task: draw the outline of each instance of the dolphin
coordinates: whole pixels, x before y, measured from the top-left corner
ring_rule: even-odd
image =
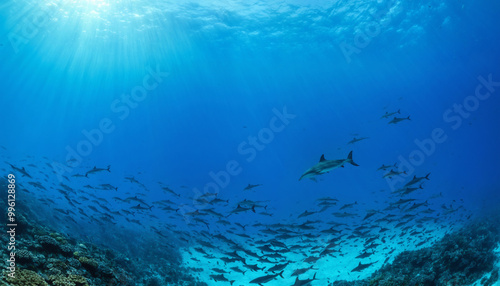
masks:
[[[304,217],[317,213],[313,211],[314,212],[308,212],[306,209],[306,211],[298,216],[298,218]]]
[[[364,264],[363,265],[360,261],[358,265],[358,266],[354,268],[354,269],[350,271],[353,272],[360,272],[369,267],[377,262],[378,261],[370,263]]]
[[[147,207],[144,207],[139,204],[136,206],[131,207],[131,209],[142,210],[152,210],[150,209],[154,206]]]
[[[397,171],[394,171],[392,168],[390,171],[383,175],[383,178],[387,178],[385,177],[392,178],[394,176],[398,176],[404,174],[406,175],[407,174],[406,171],[401,172]]]
[[[316,175],[321,175],[339,167],[343,167],[344,163],[349,163],[355,166],[360,166],[354,162],[352,158],[352,151],[351,151],[346,159],[332,160],[326,160],[324,156],[325,155],[322,155],[319,162],[314,166],[306,171],[299,179],[299,181],[304,178],[309,178],[313,179]]]
[[[429,177],[430,173],[429,172],[426,176],[422,177],[418,177],[414,176],[414,178],[409,182],[404,186],[407,187],[415,184],[419,182],[424,179],[429,180],[430,180]]]
[[[402,118],[394,117],[390,122],[389,120],[388,124],[395,124],[405,120],[411,120],[409,115],[407,118]]]
[[[274,266],[268,269],[268,271],[275,272],[282,270],[285,270],[283,269],[291,263],[289,262],[287,262],[283,264],[277,264]]]
[[[316,280],[316,273],[315,273],[312,279],[299,280],[299,279],[297,276],[295,282],[292,286],[303,286],[310,285],[313,280]]]
[[[8,164],[16,171],[20,172],[23,175],[21,176],[25,176],[31,178],[32,178],[27,172],[24,167],[20,168],[17,167],[9,163],[6,164]]]
[[[248,186],[243,189],[246,190],[250,190],[257,187],[262,186],[262,184],[258,184],[252,185],[253,184],[248,184]]]
[[[279,272],[281,273],[275,274],[267,275],[260,277],[257,278],[249,282],[249,283],[254,284],[258,284],[262,286],[263,283],[266,283],[273,280],[278,276],[284,278],[282,274],[283,274],[284,271]]]
[[[231,211],[226,217],[228,217],[233,214],[238,213],[245,212],[250,210],[255,213],[256,212],[255,209],[255,205],[254,205],[251,207],[247,208],[243,207],[238,204],[237,208]]]
[[[107,171],[110,172],[110,165],[108,165],[107,168],[97,168],[95,165],[94,168],[86,172],[85,177],[88,177],[89,174],[95,173],[103,171]]]
[[[386,118],[388,118],[393,115],[400,114],[400,109],[397,110],[399,111],[393,112],[386,112],[381,118],[381,119]]]
[[[354,144],[354,143],[370,138],[368,137],[364,137],[358,138],[354,137],[354,138],[346,144],[350,145],[348,144]]]
[[[385,166],[383,163],[382,166],[377,169],[377,171],[381,170],[385,170],[384,171],[394,166],[395,168],[396,166],[396,162],[393,166],[389,166],[391,165]]]
[[[229,282],[231,286],[236,281],[234,280],[229,280],[225,277],[224,276],[223,274],[218,274],[220,275],[210,275],[210,276],[214,281],[219,282],[219,281],[224,282]]]

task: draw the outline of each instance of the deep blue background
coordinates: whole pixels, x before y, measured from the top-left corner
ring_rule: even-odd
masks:
[[[448,137],[414,174],[418,176],[432,173],[422,198],[441,192],[447,200],[463,198],[469,209],[478,210],[497,196],[500,154],[498,147],[500,88],[454,131],[442,118],[445,111],[474,93],[480,75],[500,82],[500,21],[497,17],[500,5],[497,1],[424,1],[417,5],[400,2],[318,2],[313,4],[257,2],[253,5],[231,2],[175,3],[139,1],[118,4],[111,1],[94,1],[79,5],[54,0],[57,9],[49,11],[48,21],[16,52],[9,39],[33,14],[40,4],[9,1],[1,7],[0,88],[0,135],[5,161],[20,165],[28,154],[64,164],[67,146],[74,148],[84,137],[81,131],[96,128],[103,117],[112,119],[116,127],[70,175],[83,173],[94,166],[112,165],[111,183],[119,185],[125,175],[134,175],[151,189],[151,201],[160,192],[156,182],[162,181],[187,197],[192,195],[192,188],[200,189],[212,180],[208,172],[219,172],[231,159],[240,162],[243,170],[219,195],[234,200],[248,198],[271,200],[275,212],[285,215],[312,207],[314,199],[328,194],[345,202],[385,200],[378,190],[390,188],[376,169],[382,164],[392,164],[416,149],[414,140],[428,138],[434,128],[443,128]],[[147,68],[158,66],[170,75],[122,122],[110,108],[112,102],[141,82]],[[237,151],[238,145],[269,125],[274,108],[281,110],[285,107],[297,117],[250,163]],[[362,30],[376,12],[387,12],[381,32],[347,62],[339,46],[344,42],[352,44],[357,31]],[[321,177],[319,182],[298,179],[303,172],[317,162],[322,153],[329,159],[343,158],[354,149],[354,159],[361,167],[348,166]],[[380,115],[398,110],[413,120],[390,126]],[[241,192],[248,183],[265,185],[250,194]],[[353,145],[346,145],[354,136],[371,138]]]

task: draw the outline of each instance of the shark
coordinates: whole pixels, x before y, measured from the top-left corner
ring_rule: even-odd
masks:
[[[345,163],[349,163],[355,166],[360,166],[354,162],[352,158],[352,151],[351,151],[346,159],[332,160],[326,160],[323,154],[317,164],[306,171],[299,179],[299,181],[304,178],[308,178],[312,179],[316,176],[321,175],[339,167],[343,167]]]

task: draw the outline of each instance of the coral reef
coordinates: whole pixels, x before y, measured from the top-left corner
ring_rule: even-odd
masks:
[[[78,259],[82,266],[87,269],[90,273],[94,274],[97,272],[99,265],[95,260],[85,257],[79,257]]]
[[[181,285],[198,286],[206,285],[192,277],[189,270],[179,267],[179,254],[173,254],[165,256],[161,256],[149,249],[152,261],[144,261],[138,258],[130,259],[123,253],[86,242],[79,241],[61,233],[52,232],[36,223],[28,220],[20,213],[18,219],[22,235],[17,236],[19,244],[23,245],[23,249],[18,249],[16,253],[16,261],[17,265],[15,278],[8,277],[5,270],[0,278],[0,285],[19,286],[99,286],[103,285],[112,286],[116,285],[125,286]],[[0,236],[0,240],[5,243],[7,236]],[[2,259],[7,260],[7,254],[3,253]],[[147,270],[143,269],[147,264]]]
[[[7,277],[6,280],[11,286],[47,286],[49,285],[40,275],[33,271],[29,270],[21,269],[17,268],[15,278]],[[5,274],[4,277],[6,276]]]
[[[18,262],[21,263],[28,263],[33,262],[34,257],[33,256],[31,252],[25,249],[21,249],[16,252],[16,257]]]
[[[500,218],[496,215],[492,215],[473,222],[455,233],[445,235],[442,240],[430,247],[414,251],[403,252],[394,259],[393,263],[384,266],[373,274],[369,279],[349,282],[345,281],[338,281],[333,283],[334,286],[369,286],[408,285],[424,286],[445,285],[470,285],[488,273],[492,273],[488,278],[483,279],[483,285],[493,285],[498,279],[498,268],[495,268],[496,257],[494,250],[500,240]]]
[[[50,277],[49,275],[49,280],[53,286],[89,286],[86,278],[78,275],[70,275],[66,276],[62,275],[51,275]]]

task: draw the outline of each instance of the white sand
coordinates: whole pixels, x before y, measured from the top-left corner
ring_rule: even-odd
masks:
[[[311,285],[327,285],[327,282],[332,282],[338,280],[345,280],[349,281],[367,278],[376,270],[380,268],[387,257],[388,252],[394,248],[395,250],[390,256],[388,263],[392,262],[395,256],[406,250],[413,250],[430,246],[443,237],[447,229],[440,225],[436,225],[426,224],[426,229],[431,232],[425,236],[429,237],[432,233],[432,239],[417,248],[407,240],[412,239],[408,234],[399,238],[400,230],[393,230],[387,231],[385,237],[397,236],[390,242],[386,237],[386,242],[377,241],[375,242],[382,244],[376,248],[374,255],[364,259],[360,259],[354,258],[363,252],[363,240],[346,241],[333,249],[340,249],[342,256],[335,252],[334,256],[328,256],[320,259],[314,264],[314,268],[320,270],[310,270],[298,277],[302,280],[307,279],[312,279],[313,275],[317,272],[316,280]],[[204,268],[203,272],[198,273],[198,277],[209,285],[219,285],[230,284],[227,282],[216,282],[211,279],[209,275],[218,274],[211,270],[213,268],[219,268],[229,272],[223,276],[230,280],[235,280],[234,286],[243,285],[254,285],[247,283],[258,277],[271,274],[265,271],[253,272],[243,267],[242,263],[238,262],[232,263],[226,266],[219,258],[225,256],[223,252],[233,252],[229,248],[223,249],[218,253],[213,250],[201,247],[208,253],[218,258],[213,259],[208,259],[193,249],[189,249],[192,255],[187,252],[183,252],[183,258],[187,267]],[[266,286],[278,286],[293,285],[295,281],[296,277],[291,277],[292,272],[297,269],[310,267],[312,264],[302,262],[305,256],[297,251],[286,254],[287,261],[295,261],[287,266],[283,274],[285,278],[278,277],[274,280],[264,284]],[[247,264],[256,264],[260,267],[266,266],[266,270],[274,265],[267,263],[260,263],[254,258],[249,257],[241,251],[237,253],[246,258]],[[362,272],[351,272],[360,262],[365,263],[377,262]],[[240,273],[235,273],[229,268],[236,266],[244,271],[248,270],[244,276]],[[253,252],[260,254],[262,251],[249,247],[245,247]],[[299,241],[291,239],[286,241],[290,246]],[[193,257],[201,261],[200,262],[192,261]],[[241,241],[242,247],[245,242]],[[265,240],[267,238],[256,238]]]

